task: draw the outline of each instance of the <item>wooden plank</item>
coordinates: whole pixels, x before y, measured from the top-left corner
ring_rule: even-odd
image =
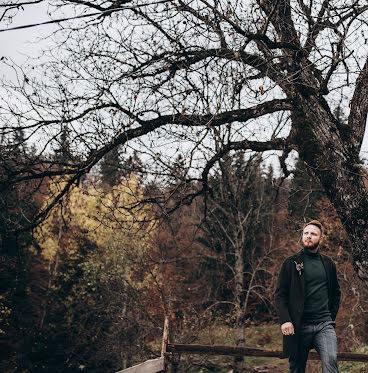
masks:
[[[282,351],[265,351],[257,349],[245,347],[235,346],[225,346],[203,345],[197,345],[193,344],[189,345],[181,344],[171,344],[169,343],[167,347],[167,352],[180,353],[203,354],[230,355],[237,356],[248,356],[271,357],[282,357]]]
[[[164,371],[164,356],[159,358],[145,361],[145,362],[135,366],[116,372],[117,373],[155,373]]]
[[[163,365],[164,367],[163,369],[166,373],[166,368],[168,364],[167,347],[167,346],[169,342],[169,318],[166,314],[164,322],[164,326],[162,342],[161,357],[165,358],[164,359]]]
[[[167,351],[174,353],[205,354],[225,355],[240,356],[269,357],[275,357],[282,358],[282,352],[278,351],[264,350],[252,348],[236,346],[223,346],[201,345],[170,344],[170,342],[167,346]],[[364,354],[359,354],[347,352],[338,353],[338,361],[351,361],[368,362],[368,355]],[[315,351],[310,351],[308,359],[311,360],[319,360],[319,356]]]
[[[161,356],[165,356],[166,355],[167,347],[169,340],[169,320],[168,316],[165,316],[164,325],[163,336],[162,343]]]
[[[353,361],[364,362],[368,362],[368,355],[366,354],[362,354],[346,352],[340,352],[342,353],[338,353],[337,358],[341,361]]]

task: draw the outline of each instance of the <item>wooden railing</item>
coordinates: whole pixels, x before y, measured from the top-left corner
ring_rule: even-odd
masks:
[[[166,372],[167,358],[167,347],[169,339],[169,320],[167,316],[165,318],[162,343],[161,356],[160,358],[145,361],[145,362],[126,369],[120,371],[115,373],[151,373]]]
[[[154,373],[163,372],[166,370],[165,365],[165,360],[164,356],[159,358],[145,361],[145,362],[135,366],[122,370],[116,373]]]
[[[216,355],[248,356],[257,357],[273,357],[282,358],[282,351],[265,350],[252,348],[235,346],[206,345],[190,344],[192,345],[182,344],[169,344],[167,346],[167,352],[172,353],[201,354],[205,355],[209,354]],[[346,352],[340,352],[337,357],[339,361],[351,361],[368,362],[368,355]],[[319,356],[315,351],[311,351],[308,356],[308,360],[319,360]]]
[[[169,343],[169,324],[167,316],[165,320],[162,345],[161,357],[153,360],[148,360],[143,363],[116,373],[150,373],[167,372],[168,357],[172,354],[176,353],[185,354],[221,355],[242,356],[265,357],[282,358],[282,351],[265,350],[246,347],[235,346],[231,346],[188,344],[179,344]],[[339,361],[345,361],[368,362],[368,355],[346,352],[340,352],[337,357]],[[310,360],[319,360],[319,356],[315,351],[310,351],[308,358]]]

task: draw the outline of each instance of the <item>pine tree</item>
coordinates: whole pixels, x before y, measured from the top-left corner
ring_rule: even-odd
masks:
[[[55,161],[61,165],[61,167],[66,164],[73,160],[73,156],[70,147],[70,129],[69,131],[67,124],[63,124],[61,129],[61,133],[59,139],[59,146],[55,151]]]
[[[120,152],[118,147],[114,148],[104,156],[100,163],[100,167],[101,179],[103,183],[111,187],[117,185],[120,181],[123,174],[122,170],[122,166],[120,158]]]
[[[28,148],[24,131],[19,129],[8,143],[4,142],[0,150],[0,284],[0,332],[5,338],[1,339],[0,354],[0,359],[8,362],[4,364],[9,368],[14,358],[19,359],[19,370],[26,371],[27,367],[23,363],[23,353],[31,348],[29,342],[32,338],[34,328],[33,315],[35,303],[30,297],[29,290],[32,285],[29,280],[34,263],[31,259],[31,255],[27,248],[33,238],[30,231],[14,233],[15,228],[24,228],[37,212],[39,206],[37,201],[39,193],[38,189],[33,187],[32,183],[24,182],[12,187],[9,181],[13,175],[8,170],[17,169],[23,172],[32,167],[33,153]],[[2,366],[0,362],[0,371],[9,371]]]
[[[301,159],[298,159],[296,164],[293,178],[290,185],[288,204],[290,215],[293,220],[296,224],[314,219],[318,211],[318,203],[322,198],[324,194],[318,181],[308,170],[304,163]]]

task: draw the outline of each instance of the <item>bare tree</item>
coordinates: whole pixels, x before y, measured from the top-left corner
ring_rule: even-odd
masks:
[[[40,4],[38,3],[44,2],[44,0],[12,0],[6,1],[7,0],[0,2],[0,22],[2,22],[6,24],[10,24],[15,16],[19,13],[19,11],[23,10],[30,5]]]
[[[204,235],[201,241],[208,246],[210,262],[219,262],[218,267],[223,268],[213,274],[214,280],[207,283],[220,283],[226,290],[230,289],[232,296],[227,299],[222,299],[221,294],[216,294],[216,301],[211,307],[226,300],[233,306],[235,333],[235,345],[244,347],[246,342],[245,335],[248,319],[256,307],[264,303],[268,306],[270,299],[267,293],[267,288],[272,281],[272,276],[270,272],[276,247],[272,237],[277,234],[275,227],[276,208],[269,203],[275,199],[275,191],[262,173],[260,165],[263,157],[259,154],[245,155],[241,153],[233,161],[228,154],[220,161],[219,170],[209,183],[213,186],[213,192],[208,202],[206,223],[203,225]],[[233,373],[243,372],[243,357],[235,357],[233,367]],[[222,277],[218,279],[220,272]]]
[[[66,24],[54,35],[58,46],[48,52],[49,61],[36,69],[18,70],[18,85],[3,85],[1,112],[2,127],[1,134],[5,146],[0,165],[4,189],[24,182],[63,175],[64,184],[45,207],[28,226],[37,225],[73,185],[112,149],[120,145],[128,153],[138,150],[149,166],[152,178],[169,181],[174,176],[172,161],[179,153],[183,162],[182,183],[201,185],[196,192],[183,197],[185,201],[208,191],[208,176],[216,162],[231,151],[250,149],[258,152],[272,150],[280,151],[283,168],[288,174],[284,161],[291,150],[296,150],[300,157],[319,179],[332,203],[335,207],[353,245],[354,266],[361,279],[368,284],[368,219],[368,197],[364,186],[359,155],[365,129],[368,104],[367,16],[368,4],[362,0],[350,2],[321,0],[251,0],[247,1],[197,0],[176,0],[167,2],[155,0],[147,3],[129,2],[130,9],[121,7],[126,1],[59,1],[58,6],[75,4],[75,15],[81,15],[89,10],[101,11],[102,15]],[[24,129],[25,141],[37,143],[37,154],[30,160],[10,168],[7,159],[16,146],[9,140],[20,125]],[[71,129],[71,150],[74,154],[73,160],[57,167],[48,154],[55,147],[65,124]],[[215,148],[209,137],[214,128],[220,129],[231,124],[234,130],[220,149]],[[347,126],[334,114],[334,110],[339,105],[349,111]],[[285,125],[280,128],[278,118],[283,115]],[[157,196],[156,203],[165,203]]]

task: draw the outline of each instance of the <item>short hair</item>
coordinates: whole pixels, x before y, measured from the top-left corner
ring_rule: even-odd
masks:
[[[312,220],[303,225],[303,232],[305,228],[310,225],[313,225],[320,229],[321,233],[322,236],[323,234],[323,227],[322,223],[317,220]]]

